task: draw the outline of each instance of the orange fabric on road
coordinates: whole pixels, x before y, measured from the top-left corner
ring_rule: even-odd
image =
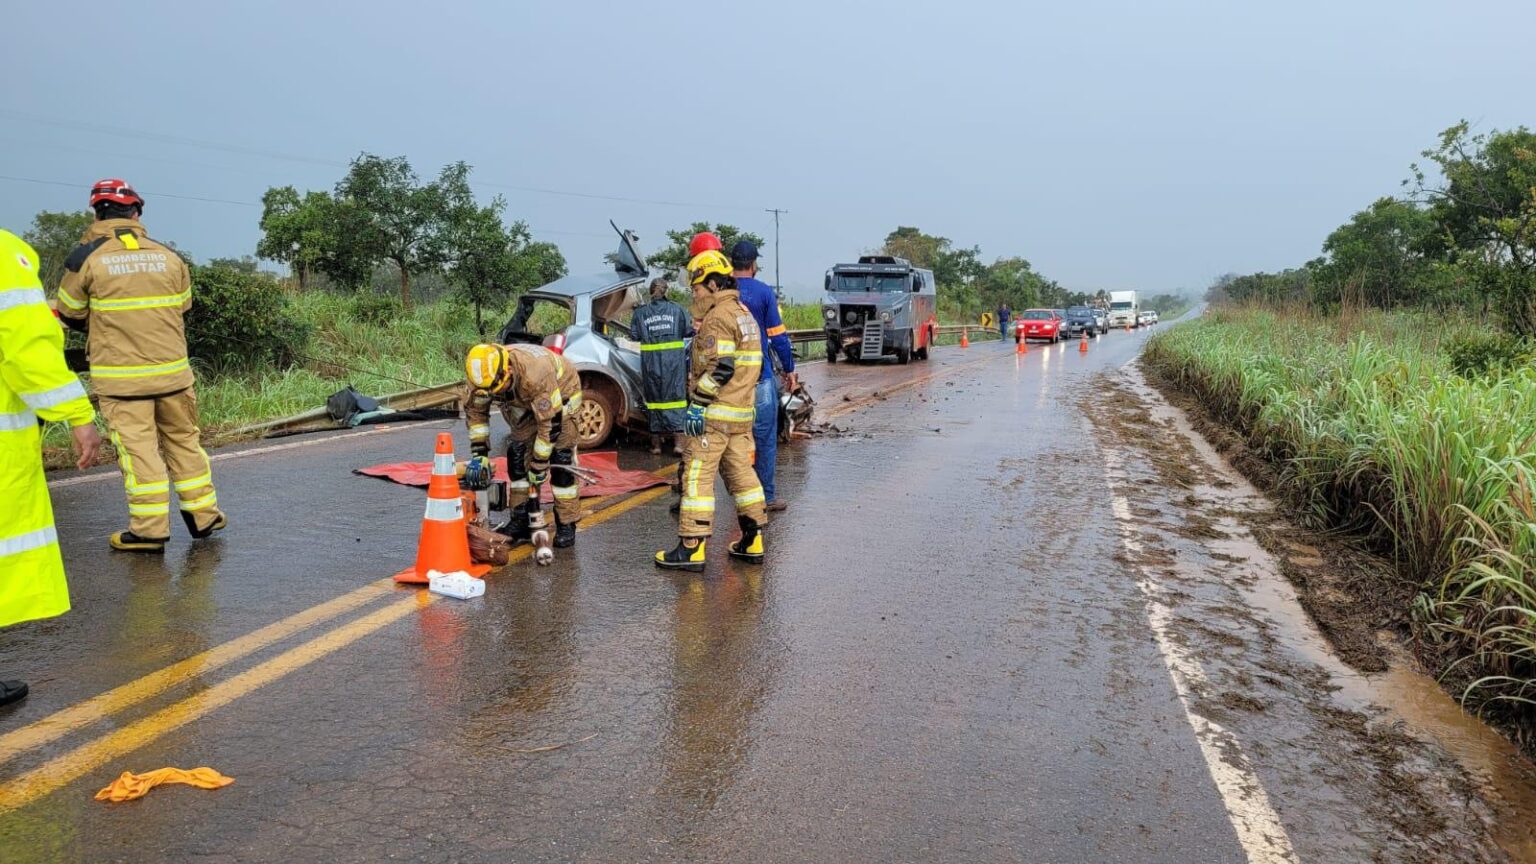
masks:
[[[590,453],[582,452],[579,457],[579,465],[595,474],[598,482],[592,485],[579,483],[581,498],[596,497],[627,493],[666,484],[666,480],[659,478],[652,472],[621,469],[618,465],[618,454],[613,451],[599,451]],[[405,485],[425,487],[430,479],[432,464],[428,463],[392,463],[354,469],[354,473],[385,479]],[[494,457],[493,462],[496,480],[508,480],[505,457]],[[553,495],[547,483],[542,496],[543,503],[553,502]]]
[[[209,767],[200,767],[189,770],[168,767],[140,774],[125,772],[111,784],[97,793],[94,800],[107,800],[115,803],[133,800],[145,796],[153,787],[166,783],[177,783],[190,785],[205,789],[221,788],[234,782],[234,778],[226,776]]]

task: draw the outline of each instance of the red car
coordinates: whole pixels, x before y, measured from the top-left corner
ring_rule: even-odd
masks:
[[[1055,344],[1061,339],[1065,320],[1057,311],[1050,309],[1029,309],[1021,313],[1018,318],[1016,333],[1016,341],[1034,339],[1045,340]]]

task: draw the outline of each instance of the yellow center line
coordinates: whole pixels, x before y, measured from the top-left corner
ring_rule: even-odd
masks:
[[[14,810],[57,790],[101,766],[150,743],[163,736],[379,630],[415,610],[436,601],[436,595],[420,590],[289,650],[273,658],[121,728],[79,746],[0,786],[0,814]],[[669,493],[668,487],[655,487],[603,508],[583,521],[587,525],[600,524]],[[527,559],[533,553],[531,547],[520,547],[513,552],[508,565]]]
[[[393,580],[387,578],[369,584],[336,598],[265,626],[233,640],[175,663],[106,692],[70,706],[13,731],[0,735],[0,766],[25,751],[45,744],[104,719],[110,715],[201,675],[211,672],[315,625],[357,608],[374,599],[393,593]]]

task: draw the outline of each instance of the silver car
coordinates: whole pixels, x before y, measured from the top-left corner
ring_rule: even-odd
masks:
[[[635,235],[620,231],[621,242],[611,272],[569,275],[520,296],[516,311],[497,336],[501,344],[526,343],[553,345],[558,334],[564,334],[563,356],[577,368],[583,388],[583,399],[577,418],[581,449],[592,449],[605,444],[620,424],[643,431],[648,428],[641,387],[639,343],[632,339],[627,325],[633,310],[647,295],[648,267],[634,245]]]

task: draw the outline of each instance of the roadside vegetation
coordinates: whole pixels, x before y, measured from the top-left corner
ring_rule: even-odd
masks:
[[[1536,743],[1536,341],[1536,136],[1524,129],[1473,136],[1464,123],[1446,131],[1437,147],[1424,153],[1438,175],[1413,167],[1408,197],[1381,199],[1326,238],[1322,257],[1290,271],[1221,277],[1210,290],[1213,310],[1201,319],[1161,333],[1148,346],[1145,361],[1153,373],[1194,395],[1275,465],[1278,485],[1316,525],[1352,532],[1392,557],[1398,572],[1414,586],[1410,620],[1422,654],[1468,707],[1509,722],[1528,748]]]

